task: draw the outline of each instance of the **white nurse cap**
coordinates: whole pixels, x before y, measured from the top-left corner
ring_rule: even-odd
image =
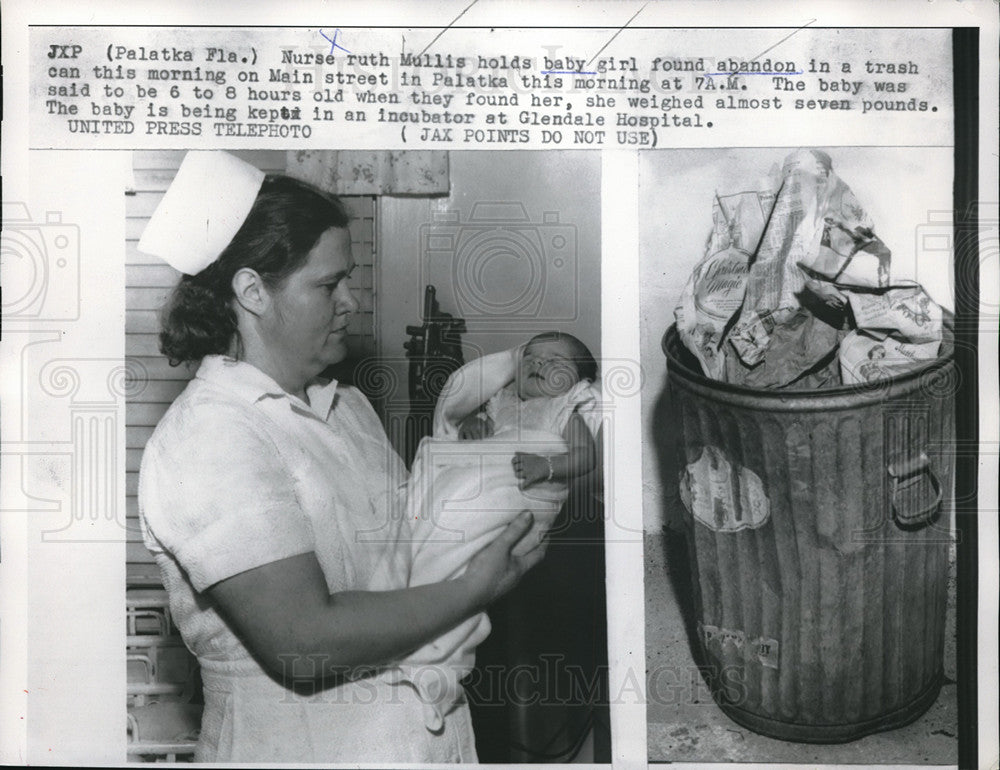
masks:
[[[241,227],[251,209],[265,177],[262,171],[228,153],[220,151],[189,151],[185,157],[175,177],[146,227],[138,244],[138,250],[161,258],[180,272],[191,275],[197,274],[217,259]]]

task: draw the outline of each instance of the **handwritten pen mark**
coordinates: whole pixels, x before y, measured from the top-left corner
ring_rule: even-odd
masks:
[[[779,45],[784,42],[816,21],[816,19],[814,18],[784,37],[768,48],[758,54],[751,59],[752,62],[775,48]]]
[[[334,55],[336,50],[339,49],[347,53],[351,53],[347,49],[337,43],[337,37],[340,31],[339,29],[335,30],[333,38],[328,37],[321,28],[320,33],[325,39],[331,43],[330,55]]]
[[[772,72],[745,72],[737,71],[729,72],[721,71],[723,72],[705,73],[706,77],[721,76],[738,76],[763,75],[777,76],[800,75],[805,71]]]
[[[463,10],[445,27],[440,31],[420,53],[418,56],[422,56],[434,43],[464,15],[478,2],[478,0],[474,0]]]
[[[595,71],[590,72],[576,71],[541,71],[540,74],[550,74],[573,75],[595,75],[598,73]]]
[[[648,2],[642,5],[639,10],[618,29],[615,33],[594,55],[587,63],[587,66],[595,60],[614,40],[619,34],[625,30],[645,8],[648,4]]]

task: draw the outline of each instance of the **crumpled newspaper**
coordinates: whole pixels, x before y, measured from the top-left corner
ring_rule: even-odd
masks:
[[[751,255],[757,249],[780,185],[780,173],[775,166],[769,176],[761,181],[757,190],[716,197],[713,206],[713,228],[703,258],[695,267],[682,294],[681,301],[675,312],[680,335],[710,378],[723,379],[725,361],[721,352],[727,325],[743,305]]]
[[[868,351],[881,362],[882,377],[891,376],[937,356],[942,333],[942,311],[919,286],[891,286],[890,277],[891,250],[875,235],[873,222],[847,184],[835,174],[831,157],[823,151],[808,148],[788,155],[779,174],[775,167],[757,191],[717,197],[713,207],[713,229],[705,256],[693,270],[675,314],[681,339],[699,360],[707,377],[757,388],[813,388],[868,381],[877,368],[869,364]]]
[[[786,158],[782,170],[782,180],[760,242],[751,262],[743,305],[729,334],[729,340],[746,368],[754,367],[763,360],[771,340],[771,331],[791,320],[801,305],[796,296],[804,288],[805,276],[796,264],[818,249],[827,199],[842,197],[834,192],[840,181],[831,172],[830,156],[812,151],[797,151]],[[737,380],[741,379],[738,367],[731,370]]]
[[[844,384],[865,384],[905,373],[938,356],[940,341],[924,343],[905,343],[891,337],[880,339],[874,338],[861,331],[852,331],[840,345],[839,358],[842,376]]]
[[[847,333],[801,307],[784,323],[768,331],[769,339],[768,352],[755,367],[749,368],[742,364],[738,356],[727,356],[726,380],[754,388],[807,387],[827,387],[840,384],[836,367],[838,346]]]
[[[834,283],[843,287],[878,288],[888,286],[891,252],[867,225],[846,222],[834,216],[826,216],[818,249],[815,254],[808,254],[798,264],[809,276]]]
[[[862,384],[903,373],[937,357],[943,334],[943,309],[935,303],[920,285],[893,287],[883,292],[873,293],[850,292],[849,301],[856,327],[841,344],[839,356],[843,384]]]

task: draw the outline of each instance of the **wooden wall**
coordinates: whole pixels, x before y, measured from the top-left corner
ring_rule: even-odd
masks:
[[[159,576],[152,557],[143,545],[137,524],[138,515],[137,502],[138,473],[144,446],[160,418],[194,373],[194,368],[170,367],[158,349],[158,312],[181,274],[156,258],[140,253],[136,247],[141,233],[174,176],[184,154],[180,151],[147,151],[134,153],[134,183],[126,198],[126,353],[132,371],[148,378],[145,387],[128,401],[126,408],[126,441],[127,445],[126,502],[129,525],[129,542],[127,548],[128,578],[130,585],[158,584]],[[352,359],[375,355],[374,316],[375,279],[374,274],[374,197],[344,197],[351,216],[352,248],[357,267],[351,282],[361,308],[351,320],[349,343]],[[285,172],[285,153],[280,151],[238,151],[233,153],[267,172]]]

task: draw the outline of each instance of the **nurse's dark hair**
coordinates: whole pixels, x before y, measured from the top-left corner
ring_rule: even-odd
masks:
[[[283,175],[267,175],[249,213],[239,230],[217,260],[196,275],[183,275],[161,314],[160,350],[173,366],[212,354],[226,354],[239,339],[231,280],[239,269],[250,268],[257,272],[269,288],[277,288],[302,265],[322,234],[330,228],[346,228],[350,218],[339,198],[302,181]]]
[[[597,380],[598,366],[596,360],[587,346],[580,340],[569,333],[558,331],[550,331],[541,333],[533,337],[528,341],[527,345],[537,342],[564,342],[569,345],[572,351],[572,360],[575,366],[578,376],[581,380],[585,379],[593,382]]]

